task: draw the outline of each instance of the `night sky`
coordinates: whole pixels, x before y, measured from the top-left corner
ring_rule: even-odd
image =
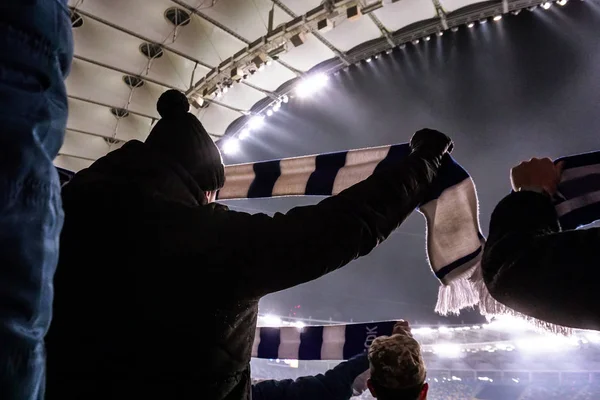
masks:
[[[506,15],[502,20],[446,33],[443,37],[395,51],[369,63],[362,63],[331,77],[327,88],[308,99],[293,99],[243,143],[239,154],[225,158],[228,164],[406,142],[416,130],[427,126],[448,133],[455,141],[454,157],[470,172],[478,188],[483,233],[487,233],[489,217],[495,205],[509,190],[509,169],[522,160],[537,156],[553,157],[600,149],[600,0],[572,0],[564,7],[553,5],[550,10],[523,11],[518,16]],[[425,257],[424,218],[415,212],[389,240],[371,254],[334,273],[304,285],[268,296],[261,301],[261,311],[287,316],[292,311],[297,316],[350,321],[404,318],[414,323],[473,323],[481,317],[475,311],[450,320],[434,315],[438,283],[430,271]],[[284,212],[295,206],[309,204],[319,199],[294,198],[238,201],[228,203],[233,209],[251,212]]]

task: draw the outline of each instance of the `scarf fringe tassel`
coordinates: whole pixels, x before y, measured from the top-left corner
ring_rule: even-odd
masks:
[[[451,314],[458,315],[461,309],[478,307],[480,312],[489,321],[495,317],[502,316],[511,316],[525,321],[531,325],[534,329],[554,334],[568,336],[573,333],[573,329],[549,323],[524,315],[505,306],[494,299],[489,292],[484,282],[480,264],[479,262],[460,276],[455,278],[450,282],[446,284],[442,284],[439,289],[437,303],[434,310],[439,314],[445,316]]]

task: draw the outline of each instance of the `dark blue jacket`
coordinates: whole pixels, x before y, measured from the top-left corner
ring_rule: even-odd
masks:
[[[58,259],[59,235],[63,219],[58,175],[52,163],[62,144],[67,118],[67,98],[64,79],[69,69],[72,53],[71,25],[66,0],[0,0],[0,255],[0,400],[42,400],[44,396],[45,363],[44,337],[50,325],[53,297],[52,282]]]
[[[364,353],[349,360],[322,374],[314,376],[301,377],[296,380],[289,379],[285,380],[269,380],[260,382],[252,386],[252,400],[348,400],[353,395],[352,386],[355,379],[369,368],[368,355]]]

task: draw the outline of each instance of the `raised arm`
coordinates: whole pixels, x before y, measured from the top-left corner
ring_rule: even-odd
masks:
[[[557,215],[548,193],[555,192],[560,170],[552,182],[552,174],[539,176],[538,169],[547,170],[555,167],[547,160],[533,160],[513,170],[513,181],[516,192],[509,195],[499,203],[492,215],[488,240],[484,251],[482,265],[484,280],[491,295],[499,302],[519,312],[554,324],[585,329],[600,329],[600,302],[597,301],[595,283],[600,274],[597,268],[600,258],[600,229],[593,229],[561,232]],[[515,173],[523,175],[514,183]]]
[[[327,400],[348,400],[352,395],[352,385],[354,381],[359,375],[368,370],[369,364],[366,353],[364,353],[338,365],[332,369],[327,371],[323,374],[312,376],[301,377],[296,380],[289,379],[285,380],[266,380],[253,385],[252,392],[252,398],[255,400],[294,400],[298,399]]]
[[[367,254],[390,235],[419,204],[423,199],[437,173],[443,156],[451,145],[451,140],[439,132],[427,130],[416,134],[411,142],[412,152],[406,159],[389,169],[380,171],[364,181],[353,186],[336,196],[331,197],[314,206],[296,208],[285,214],[277,214],[273,217],[262,215],[251,215],[229,211],[219,211],[215,208],[210,229],[219,237],[226,241],[236,260],[242,260],[241,276],[235,289],[237,293],[244,293],[250,296],[260,296],[310,281],[339,268],[357,258]]]

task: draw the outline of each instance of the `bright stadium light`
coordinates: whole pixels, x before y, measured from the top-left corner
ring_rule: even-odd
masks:
[[[301,81],[296,87],[296,94],[300,97],[307,97],[315,93],[324,87],[325,87],[329,79],[327,75],[323,73],[319,73],[308,76]]]
[[[561,6],[565,6],[568,2],[568,0],[558,0],[557,3],[557,4]]]
[[[244,128],[240,133],[239,135],[239,139],[244,140],[249,137],[250,133],[250,130],[248,128]]]
[[[546,10],[550,9],[552,5],[552,3],[548,1],[549,2],[545,2],[541,4],[541,7]]]
[[[281,107],[281,102],[277,102],[273,107],[272,111],[273,110],[275,112],[279,111]]]
[[[441,326],[438,328],[438,332],[441,333],[447,333],[451,331],[450,328],[449,328],[445,326]]]
[[[467,25],[468,28],[472,28],[476,25],[474,24],[476,23],[472,22],[468,24]]]
[[[579,339],[572,337],[568,337],[548,335],[549,336],[536,337],[520,339],[515,341],[515,345],[520,351],[532,353],[546,353],[567,351],[579,347]]]
[[[460,356],[461,350],[460,346],[454,344],[449,343],[445,344],[438,344],[433,346],[433,351],[441,357],[448,358],[456,358]]]
[[[521,318],[516,317],[508,315],[501,315],[496,317],[488,324],[484,325],[485,329],[489,329],[503,331],[510,331],[514,332],[519,331],[524,331],[532,329],[532,324]]]
[[[224,143],[222,147],[223,152],[228,155],[232,155],[237,153],[240,149],[239,141],[235,138],[228,138]]]
[[[297,328],[301,329],[305,327],[305,323],[301,321],[296,321],[293,323],[293,327],[294,326]]]
[[[283,321],[279,317],[267,314],[261,318],[262,321],[265,326],[280,327],[283,323]]]
[[[584,337],[591,343],[593,344],[597,344],[600,343],[600,333],[593,331],[588,331],[584,333]]]
[[[412,334],[423,335],[431,335],[434,331],[435,330],[429,327],[422,327],[418,328],[411,329]]]
[[[501,15],[498,15],[494,16],[493,20],[496,22],[500,21],[502,18],[502,16]]]
[[[251,118],[250,119],[248,122],[248,127],[251,129],[256,129],[262,126],[264,122],[265,117],[260,115],[256,115]]]
[[[270,109],[267,111],[267,116],[272,116],[274,112],[272,111],[274,110]]]

